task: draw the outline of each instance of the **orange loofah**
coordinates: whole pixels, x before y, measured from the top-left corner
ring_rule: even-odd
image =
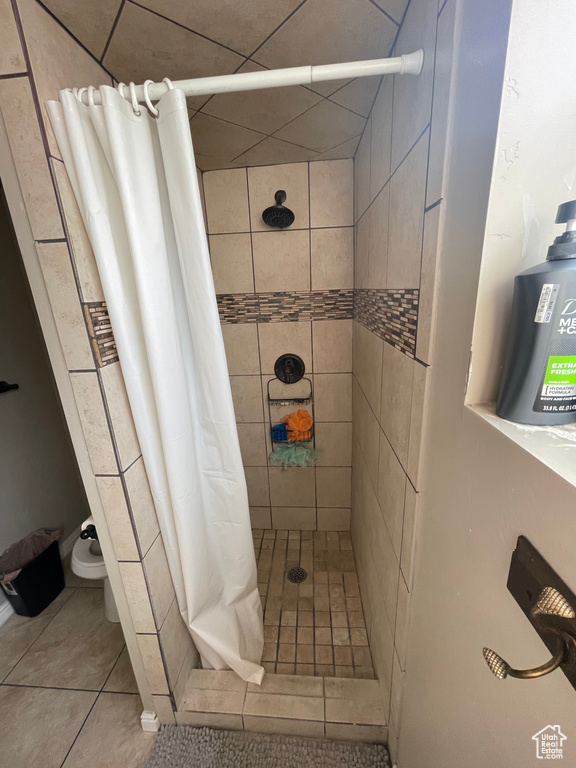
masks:
[[[311,439],[311,431],[313,424],[313,419],[309,412],[301,409],[295,413],[289,414],[281,419],[281,423],[286,423],[288,430],[288,441],[307,441]]]

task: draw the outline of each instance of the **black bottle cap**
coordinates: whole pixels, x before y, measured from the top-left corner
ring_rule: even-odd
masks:
[[[563,234],[554,239],[554,243],[549,247],[547,255],[547,260],[571,259],[576,258],[576,229],[573,228],[575,224],[571,224]],[[555,223],[566,223],[576,221],[576,199],[562,203],[558,208]]]

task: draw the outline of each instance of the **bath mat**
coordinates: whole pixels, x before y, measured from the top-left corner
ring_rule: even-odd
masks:
[[[150,754],[141,768],[353,768],[390,768],[390,759],[386,748],[382,745],[256,733],[241,731],[219,730],[203,727],[178,726],[168,725],[161,728]]]

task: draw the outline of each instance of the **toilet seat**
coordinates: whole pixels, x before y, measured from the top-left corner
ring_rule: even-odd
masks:
[[[90,552],[90,548],[93,542],[93,539],[82,539],[78,538],[73,548],[71,563],[71,570],[78,576],[85,579],[104,580],[107,576],[107,572],[103,557],[100,555],[95,555]]]

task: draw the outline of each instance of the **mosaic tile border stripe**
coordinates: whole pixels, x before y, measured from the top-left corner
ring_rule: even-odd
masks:
[[[105,302],[90,302],[83,305],[88,330],[95,355],[99,368],[113,363],[118,362],[118,353],[115,340],[113,334],[107,307]]]
[[[264,323],[298,321],[352,319],[354,308],[354,293],[352,289],[333,289],[321,291],[295,292],[270,292],[254,294],[241,293],[237,294],[217,294],[221,324],[234,324],[256,322]]]
[[[360,323],[385,341],[412,358],[415,356],[417,323],[418,319],[419,289],[357,289],[354,293],[354,318]]]

